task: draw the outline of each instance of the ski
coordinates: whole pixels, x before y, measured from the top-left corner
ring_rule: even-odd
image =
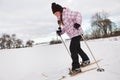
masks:
[[[101,61],[103,59],[101,59],[97,60],[95,63],[95,61],[90,63],[91,64],[89,64],[85,66],[80,66],[80,68],[82,68],[92,65]],[[80,63],[81,63],[81,62],[80,61]]]
[[[69,74],[67,74],[71,77],[85,73],[93,70],[97,69],[97,67],[92,67],[94,68],[88,68],[90,69],[81,70],[83,71],[79,73],[75,73],[71,75]],[[89,64],[85,66],[81,66],[80,68],[82,69],[87,67],[88,66],[94,65],[94,64],[99,62],[103,59],[99,59],[95,62],[96,61],[89,63],[91,64]],[[63,76],[58,80],[62,80],[68,76]],[[71,71],[70,67],[69,69],[69,73]]]
[[[81,71],[83,72],[69,74],[68,73],[69,77],[73,77],[79,75],[86,73],[90,71],[92,71],[98,68],[96,67],[94,67],[92,68],[87,69]],[[62,80],[66,78],[67,78],[67,76],[63,76],[59,79],[57,80]],[[69,71],[71,71],[70,68]]]
[[[91,68],[81,71],[83,72],[75,73],[70,74],[70,78],[71,77],[82,74],[96,69],[98,68],[96,67],[92,68]]]

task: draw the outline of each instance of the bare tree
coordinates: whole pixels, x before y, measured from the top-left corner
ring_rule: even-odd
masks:
[[[107,13],[103,11],[101,12],[99,12],[92,16],[91,20],[91,24],[92,28],[96,29],[96,33],[98,33],[98,36],[107,36],[112,33],[112,26],[113,22],[109,19],[108,18],[108,13]],[[95,31],[94,32],[95,34]]]
[[[23,47],[23,41],[21,39],[17,39],[16,42],[16,48],[20,48]]]
[[[26,43],[26,47],[32,47],[34,42],[33,40],[28,40]]]

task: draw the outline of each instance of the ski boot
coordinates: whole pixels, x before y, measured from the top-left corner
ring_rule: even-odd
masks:
[[[90,64],[90,60],[85,60],[87,61],[83,61],[80,66],[83,67],[84,67]]]
[[[69,75],[75,75],[81,72],[82,72],[80,68],[75,68],[77,69],[71,70],[69,68]]]

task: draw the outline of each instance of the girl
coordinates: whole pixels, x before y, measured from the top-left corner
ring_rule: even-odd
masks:
[[[51,6],[53,14],[57,17],[58,21],[58,24],[63,26],[63,28],[56,31],[56,33],[60,36],[64,33],[66,32],[68,36],[69,36],[71,40],[69,49],[70,49],[72,61],[72,71],[75,72],[81,72],[80,66],[85,66],[91,63],[90,62],[90,61],[88,57],[85,52],[81,49],[80,44],[81,36],[83,33],[83,31],[81,27],[82,18],[80,13],[78,12],[72,11],[69,9],[61,6],[61,5],[54,3],[52,3],[52,6]],[[80,65],[79,60],[79,55],[80,55],[82,59],[82,63]]]

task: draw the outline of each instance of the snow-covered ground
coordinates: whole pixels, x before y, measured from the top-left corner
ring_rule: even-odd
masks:
[[[105,39],[91,40],[87,41],[87,42],[96,58],[97,59],[102,59],[99,63],[100,66],[105,69],[105,72],[98,72],[95,70],[82,74],[74,76],[75,77],[70,77],[66,74],[68,74],[68,68],[71,67],[71,59],[64,46],[62,45],[64,44],[50,45],[38,45],[31,48],[12,49],[0,50],[0,80],[120,80],[120,40],[120,36],[118,37],[109,38]],[[81,42],[82,47],[84,51],[88,54],[91,60],[92,62],[93,60],[93,59],[89,51],[83,42]],[[95,64],[91,66],[89,66],[89,68],[97,66]],[[69,41],[66,42],[66,43],[69,48]],[[61,76],[67,76],[63,79],[60,79],[63,77]]]

